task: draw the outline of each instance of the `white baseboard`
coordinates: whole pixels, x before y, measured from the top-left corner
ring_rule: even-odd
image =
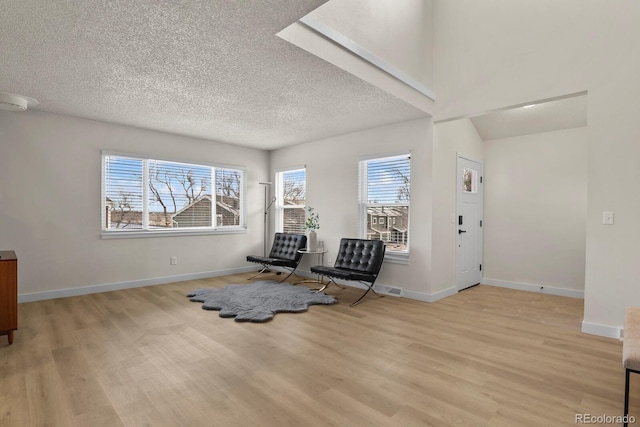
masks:
[[[553,287],[543,286],[532,284],[513,282],[506,281],[487,278],[483,278],[482,283],[483,284],[500,287],[546,294],[569,297],[584,299],[584,290],[577,290]]]
[[[238,268],[180,275],[152,278],[123,282],[84,286],[85,287],[70,288],[48,291],[18,294],[18,303],[31,302],[52,299],[90,294],[104,292],[147,286],[158,285],[183,281],[200,279],[249,272],[257,270],[255,266],[247,266]]]
[[[622,335],[622,327],[619,327],[604,325],[582,321],[582,332],[584,333],[606,337],[617,339],[620,339]]]
[[[374,286],[374,290],[378,293],[395,297],[401,297],[426,302],[434,302],[457,293],[457,291],[455,287],[450,288],[431,294],[415,291],[407,290],[396,285],[385,283],[376,283]],[[353,287],[360,289],[366,289],[366,286],[357,282],[351,281],[335,280],[341,285]],[[317,276],[309,271],[301,270],[297,270],[296,274],[300,276],[311,278],[316,278]]]
[[[447,289],[431,294],[416,291],[404,290],[404,296],[411,299],[432,303],[444,298],[454,295],[458,292],[455,287],[452,287]]]

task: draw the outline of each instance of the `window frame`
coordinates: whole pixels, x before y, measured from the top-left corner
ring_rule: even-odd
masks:
[[[296,166],[275,170],[275,231],[278,232],[284,232],[284,213],[286,209],[298,209],[302,208],[306,213],[307,202],[306,197],[306,190],[307,174],[306,165]],[[304,170],[305,180],[304,178],[305,186],[305,203],[302,205],[293,205],[285,206],[283,198],[284,198],[284,174],[289,173],[299,172]],[[300,233],[304,233],[304,226]]]
[[[148,156],[139,154],[102,150],[101,155],[101,238],[106,239],[187,236],[247,233],[246,191],[247,169],[243,166],[198,161],[194,162],[186,160],[156,156]],[[148,228],[149,208],[148,186],[149,172],[149,163],[153,161],[180,164],[211,168],[212,216],[212,226],[180,228],[154,229]],[[106,188],[106,159],[111,156],[143,161],[143,170],[142,187],[143,195],[142,199],[143,207],[143,228],[127,230],[106,228],[107,217]],[[216,182],[216,171],[220,169],[240,172],[239,225],[227,226],[217,226],[218,213],[215,202]]]
[[[399,158],[408,158],[409,162],[410,174],[412,168],[410,151],[395,152],[362,156],[358,160],[358,176],[359,192],[358,196],[359,216],[359,237],[367,239],[367,214],[368,208],[383,205],[388,207],[391,203],[368,203],[368,182],[367,169],[369,161]],[[408,201],[393,203],[393,206],[403,207],[407,206],[407,249],[402,251],[392,251],[386,250],[384,262],[402,264],[409,264],[410,256],[410,226],[411,210],[410,195]],[[395,218],[393,218],[393,224],[395,224]]]

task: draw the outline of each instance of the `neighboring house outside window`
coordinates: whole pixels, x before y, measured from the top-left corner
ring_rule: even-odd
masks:
[[[302,168],[289,169],[276,172],[276,183],[275,187],[276,197],[276,218],[275,223],[277,232],[294,233],[304,233],[305,212],[306,200],[306,170],[303,166]]]
[[[103,237],[133,236],[159,234],[190,234],[224,232],[239,232],[245,230],[244,193],[246,171],[242,168],[220,167],[209,165],[190,164],[143,158],[131,155],[103,153]]]
[[[411,170],[410,163],[410,154],[406,154],[367,158],[359,161],[360,209],[360,234],[362,238],[386,241],[386,252],[385,259],[394,260],[403,262],[408,261],[409,251],[410,176]]]

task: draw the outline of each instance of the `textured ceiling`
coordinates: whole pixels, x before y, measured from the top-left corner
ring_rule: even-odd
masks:
[[[536,104],[529,108],[515,108],[486,114],[470,118],[483,141],[506,138],[551,131],[587,126],[587,95],[582,95]]]
[[[40,102],[38,110],[116,123],[265,149],[272,149],[425,116],[423,112],[338,68],[278,38],[275,34],[327,0],[217,0],[213,1],[103,0],[1,0],[0,27],[0,90],[32,97]]]

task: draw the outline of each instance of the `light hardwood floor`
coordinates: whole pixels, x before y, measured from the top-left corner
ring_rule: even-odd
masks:
[[[304,314],[277,314],[273,321],[262,324],[240,323],[218,317],[218,312],[202,310],[199,303],[190,303],[184,294],[193,289],[245,282],[246,274],[23,304],[19,305],[19,327],[12,347],[0,336],[0,426],[430,426],[574,426],[576,413],[621,416],[624,380],[620,341],[581,334],[582,300],[483,286],[476,287],[432,304],[397,298],[368,296],[358,307],[348,307],[361,291],[331,287],[326,292],[337,296],[341,303],[331,306],[313,306]],[[632,379],[632,412],[640,416],[640,380]]]

